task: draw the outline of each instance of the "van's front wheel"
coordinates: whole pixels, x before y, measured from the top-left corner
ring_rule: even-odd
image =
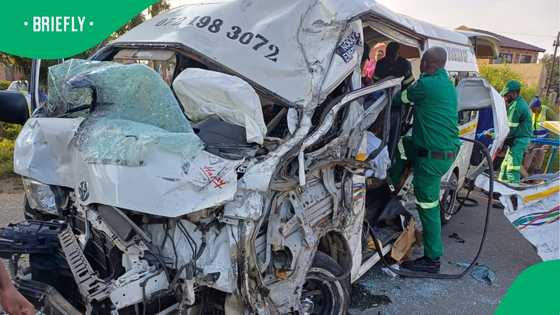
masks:
[[[456,205],[458,189],[458,178],[455,172],[453,172],[450,177],[448,183],[448,187],[444,189],[440,202],[441,220],[443,225],[448,223],[457,212],[457,205]]]
[[[346,314],[349,306],[349,292],[350,286],[349,275],[344,277],[344,271],[340,265],[331,257],[321,252],[317,252],[311,267],[307,274],[301,297],[302,315],[333,315]]]

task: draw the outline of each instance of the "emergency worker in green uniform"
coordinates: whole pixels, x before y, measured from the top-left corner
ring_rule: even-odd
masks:
[[[500,181],[518,185],[520,181],[520,170],[524,153],[530,142],[533,132],[531,114],[529,107],[527,103],[520,94],[521,88],[520,82],[515,80],[511,80],[507,82],[505,87],[501,93],[507,105],[507,113],[510,131],[506,139],[506,144],[510,145],[506,153],[506,155],[502,163],[499,177]]]
[[[405,262],[400,266],[410,270],[434,273],[438,273],[440,269],[440,263],[439,259],[443,254],[443,247],[441,233],[441,222],[439,200],[442,176],[448,171],[453,162],[460,147],[458,124],[457,101],[456,90],[445,69],[447,57],[446,50],[440,47],[433,47],[424,53],[421,62],[420,69],[422,73],[418,81],[400,94],[403,103],[413,105],[414,111],[414,120],[412,132],[412,136],[403,138],[403,142],[406,158],[412,161],[413,173],[413,183],[417,206],[423,229],[424,256],[415,260]]]

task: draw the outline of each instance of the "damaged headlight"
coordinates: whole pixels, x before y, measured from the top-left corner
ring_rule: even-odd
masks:
[[[28,178],[23,178],[23,184],[26,196],[28,201],[31,208],[43,211],[54,215],[58,214],[57,199],[55,194],[50,186]]]

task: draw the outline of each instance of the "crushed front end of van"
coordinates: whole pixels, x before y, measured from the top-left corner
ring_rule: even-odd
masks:
[[[182,6],[145,22],[95,54],[90,60],[70,60],[49,69],[49,98],[25,124],[16,142],[14,169],[23,179],[26,195],[25,222],[0,229],[1,242],[8,245],[0,253],[18,267],[18,256],[28,253],[30,265],[19,286],[37,300],[54,301],[53,313],[124,314],[346,314],[349,303],[350,285],[380,260],[378,250],[386,255],[404,230],[413,231],[414,219],[393,196],[393,187],[385,178],[401,134],[411,127],[404,110],[389,106],[400,91],[402,78],[387,79],[363,88],[360,71],[366,27],[374,40],[396,39],[418,49],[427,36],[417,33],[408,18],[398,15],[371,1],[294,1],[237,1]],[[452,34],[451,40],[470,49],[468,37]],[[371,139],[377,140],[376,148],[368,148]],[[376,244],[371,237],[372,229],[378,237]],[[385,160],[375,160],[384,153]]]
[[[388,80],[362,90],[358,72],[363,46],[361,21],[354,19],[357,7],[343,14],[329,2],[301,1],[291,4],[267,2],[265,11],[263,4],[240,2],[182,7],[148,21],[97,53],[92,60],[70,60],[49,69],[49,99],[26,123],[16,142],[15,171],[23,177],[28,221],[2,229],[3,235],[28,246],[14,246],[2,253],[5,257],[29,253],[32,281],[21,285],[32,291],[43,283],[59,291],[74,309],[91,314],[176,312],[192,314],[224,313],[229,314],[258,313],[343,314],[348,308],[350,282],[365,272],[367,233],[363,234],[365,205],[366,130],[378,119],[400,88],[400,79]],[[385,251],[403,228],[397,213],[378,227],[386,232]],[[373,93],[379,96],[365,109],[359,100]],[[218,48],[208,40],[220,41],[234,48]],[[43,244],[25,238],[32,230]]]

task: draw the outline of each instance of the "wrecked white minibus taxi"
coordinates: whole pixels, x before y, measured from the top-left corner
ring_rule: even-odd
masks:
[[[374,229],[385,255],[414,218],[393,196],[398,192],[381,176],[390,165],[371,163],[385,147],[391,159],[397,150],[400,137],[411,131],[410,109],[391,109],[392,100],[400,90],[402,78],[388,79],[367,87],[361,87],[360,63],[364,42],[399,41],[412,59],[431,46],[444,46],[450,53],[449,67],[470,67],[476,72],[475,56],[469,37],[396,14],[372,1],[294,1],[236,1],[182,6],[145,22],[95,54],[90,60],[71,60],[49,68],[49,102],[39,105],[18,136],[15,151],[15,171],[24,178],[27,222],[5,228],[1,237],[19,240],[1,254],[29,254],[30,272],[18,282],[21,290],[50,303],[50,310],[65,314],[84,312],[91,314],[290,314],[344,314],[348,310],[350,285],[381,259],[369,243],[373,243],[370,229]],[[488,106],[494,110],[497,146],[507,133],[502,99],[484,80],[468,75],[460,84],[460,111],[473,111]],[[376,149],[367,151],[367,130],[373,131],[380,143]],[[373,167],[373,175],[367,186],[365,173]]]

